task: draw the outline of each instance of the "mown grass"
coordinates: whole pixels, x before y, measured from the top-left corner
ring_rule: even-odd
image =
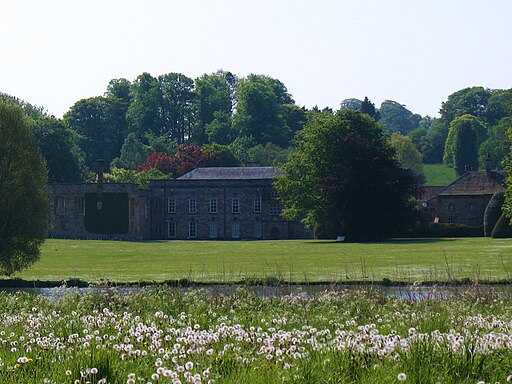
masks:
[[[186,291],[159,287],[122,294],[112,290],[79,294],[73,290],[59,289],[52,298],[20,292],[13,294],[0,293],[0,382],[14,384],[51,383],[107,384],[216,383],[398,383],[401,377],[405,383],[504,383],[512,380],[512,323],[512,302],[510,292],[479,294],[477,287],[447,300],[410,301],[382,296],[371,288],[325,292],[314,296],[301,293],[265,299],[245,288],[226,292]]]
[[[512,280],[512,239],[465,238],[461,239],[419,239],[357,244],[322,241],[241,241],[235,242],[215,241],[136,242],[65,240],[49,239],[44,243],[41,260],[27,270],[15,276],[26,280],[39,280],[62,281],[72,279],[79,279],[89,282],[157,282],[186,279],[190,281],[226,283],[254,279],[274,279],[289,282],[323,282],[378,281],[386,279],[402,282],[425,281],[449,281],[467,279],[478,281]]]
[[[423,170],[425,177],[425,185],[436,186],[444,186],[449,184],[454,181],[457,177],[455,170],[453,167],[443,164],[424,164]]]

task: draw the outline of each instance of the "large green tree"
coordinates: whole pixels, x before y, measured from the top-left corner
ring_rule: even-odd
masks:
[[[412,113],[403,105],[397,102],[389,100],[385,100],[381,105],[379,111],[381,117],[380,121],[386,128],[390,132],[397,132],[403,135],[406,135],[413,130],[417,129],[422,118],[420,115]]]
[[[479,146],[486,134],[486,128],[480,120],[471,115],[465,115],[457,117],[451,122],[449,131],[445,146],[445,150],[443,158],[444,163],[453,165],[458,175],[462,175],[467,169],[467,167],[474,170],[478,170],[478,152]]]
[[[298,136],[295,149],[290,153],[288,162],[283,165],[281,174],[276,180],[275,184],[284,205],[284,215],[289,219],[304,217],[303,221],[308,225],[323,225],[331,229],[332,233],[345,235],[349,241],[373,240],[397,233],[414,220],[415,212],[413,201],[416,192],[417,182],[411,172],[401,167],[389,142],[389,138],[383,131],[381,126],[371,117],[357,111],[342,109],[335,114],[319,113],[315,114]]]
[[[0,274],[11,275],[15,272],[28,267],[40,257],[40,247],[47,234],[48,197],[46,191],[47,173],[43,158],[39,152],[28,122],[21,109],[12,103],[0,100]]]

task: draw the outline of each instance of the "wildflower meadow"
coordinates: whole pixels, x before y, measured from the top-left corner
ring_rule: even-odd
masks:
[[[171,288],[155,287],[136,291],[94,290],[84,292],[60,287],[51,297],[24,292],[0,293],[0,383],[14,383],[133,384],[188,383],[496,383],[512,382],[512,295],[507,290],[482,292],[477,286],[445,299],[412,300],[385,296],[373,289],[333,290],[312,294],[300,291],[269,297],[247,288],[234,288],[230,291],[193,289],[185,291]]]

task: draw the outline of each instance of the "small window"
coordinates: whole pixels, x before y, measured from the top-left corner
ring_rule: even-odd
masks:
[[[271,199],[276,199],[278,198],[278,194],[276,190],[272,189],[271,192]]]
[[[232,201],[232,213],[240,213],[240,209],[239,200],[238,198],[233,198]]]
[[[281,211],[281,208],[279,204],[277,203],[272,203],[270,206],[270,215],[280,215]]]
[[[168,222],[167,225],[168,238],[176,238],[176,223],[174,222]]]
[[[213,222],[212,221],[209,225],[209,237],[213,239],[218,237],[218,227],[217,223]]]
[[[231,233],[231,237],[234,238],[239,238],[240,236],[240,226],[239,222],[234,222],[232,225]]]
[[[448,206],[448,210],[451,212],[455,212],[455,206],[451,203],[449,203]]]
[[[468,224],[471,225],[476,225],[476,218],[469,218],[468,220]]]
[[[196,238],[197,234],[197,223],[195,222],[190,222],[189,225],[189,238]]]
[[[197,200],[195,198],[191,198],[190,200],[189,198],[189,213],[197,213]]]
[[[261,201],[261,197],[255,197],[254,200],[254,213],[261,213],[262,206]]]
[[[262,222],[259,220],[257,220],[254,224],[254,238],[261,238],[262,236]]]
[[[451,224],[455,224],[455,218],[451,217],[449,218],[448,219],[448,223]]]
[[[64,197],[57,197],[55,200],[55,211],[56,215],[62,216],[65,215],[65,201]]]
[[[169,198],[168,201],[167,208],[167,212],[170,214],[175,214],[176,212],[176,199],[174,198]]]
[[[475,207],[473,203],[469,203],[468,205],[467,203],[467,208],[468,212],[474,212]]]
[[[209,209],[209,213],[217,213],[217,199],[215,198],[210,198]]]

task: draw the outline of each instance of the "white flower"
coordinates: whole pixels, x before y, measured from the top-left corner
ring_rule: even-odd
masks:
[[[397,377],[398,380],[401,381],[405,381],[406,379],[406,374],[404,373],[399,373]]]
[[[91,368],[90,372],[94,375],[98,373],[98,369],[96,368]]]
[[[507,376],[506,381],[508,382],[512,382],[512,375],[508,375],[510,376]]]

